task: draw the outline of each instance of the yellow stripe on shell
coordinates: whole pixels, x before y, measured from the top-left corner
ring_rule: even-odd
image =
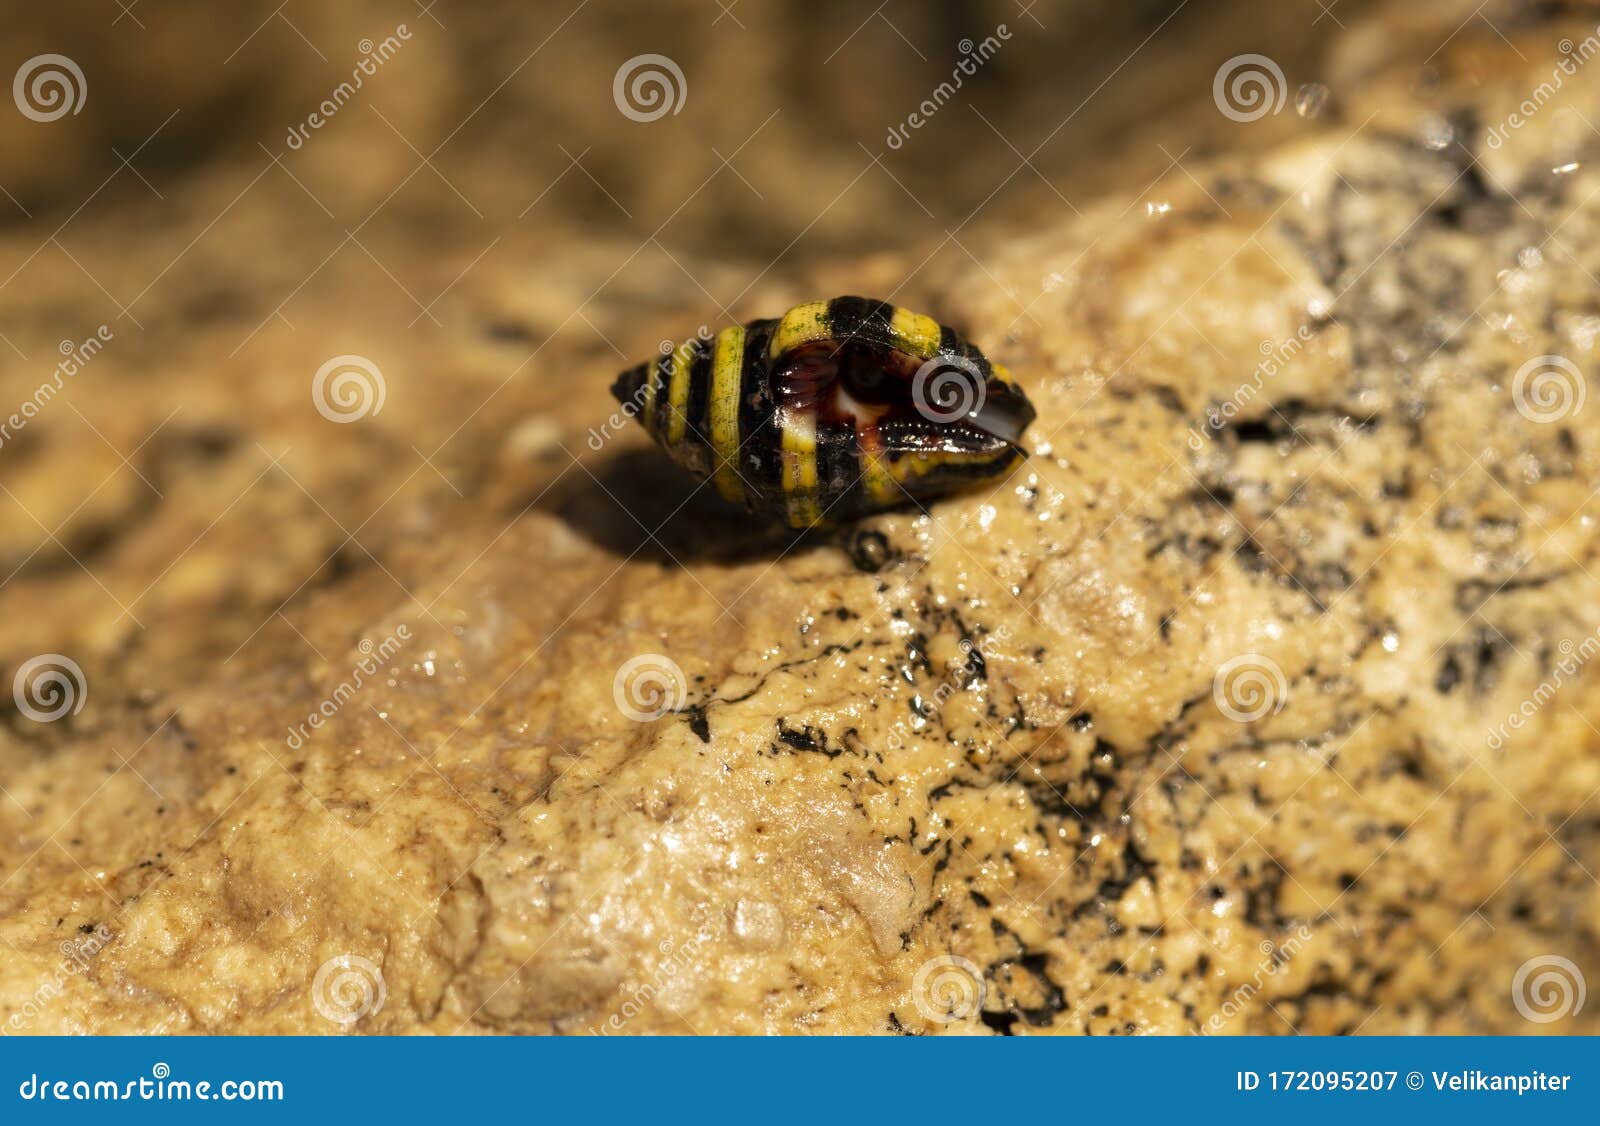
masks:
[[[746,335],[743,327],[735,326],[720,331],[714,339],[708,404],[710,439],[718,460],[713,479],[721,495],[730,502],[741,503],[744,499],[744,490],[737,470],[740,441],[738,419]]]
[[[790,525],[797,528],[808,527],[821,521],[822,514],[816,498],[817,480],[816,416],[814,411],[799,412],[785,411],[779,421],[781,436],[781,480]]]
[[[892,312],[890,327],[895,346],[904,352],[922,359],[929,359],[938,353],[942,334],[941,326],[931,318],[897,305]]]
[[[772,335],[769,348],[769,356],[775,358],[798,345],[831,338],[828,315],[829,301],[814,301],[793,307],[784,314]]]
[[[954,464],[968,469],[1000,462],[1015,456],[1015,448],[1002,446],[986,454],[974,452],[924,451],[903,454],[891,466],[891,473],[896,481],[905,482],[925,475],[940,466]]]
[[[994,375],[1002,382],[1009,385],[1015,385],[1015,379],[1011,372],[1007,368],[1000,364],[991,362],[991,368]]]
[[[874,432],[864,432],[860,440],[863,486],[874,503],[886,508],[901,504],[913,496],[907,485],[943,465],[958,464],[969,467],[997,464],[1016,455],[1012,448],[1002,447],[986,454],[931,451],[905,452],[892,459],[885,455],[881,441]]]
[[[658,363],[653,360],[645,364],[644,397],[641,413],[643,426],[652,436],[656,435],[656,403],[658,392]]]
[[[876,429],[868,429],[858,433],[863,487],[874,503],[885,506],[891,505],[902,499],[902,492],[897,482],[892,464],[885,455],[881,438]]]
[[[681,444],[686,433],[691,363],[688,346],[680,346],[673,351],[669,359],[670,380],[668,390],[668,415],[665,436],[666,444],[674,447]]]

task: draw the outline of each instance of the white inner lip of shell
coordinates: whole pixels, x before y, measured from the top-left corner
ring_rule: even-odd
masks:
[[[862,402],[851,395],[841,380],[834,388],[835,401],[834,405],[838,413],[850,417],[858,430],[873,423],[888,413],[888,407],[878,407]]]

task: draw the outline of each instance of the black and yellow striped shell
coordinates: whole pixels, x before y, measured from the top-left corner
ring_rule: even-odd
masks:
[[[776,515],[797,529],[832,523],[910,503],[923,503],[1001,476],[1026,455],[1017,442],[1036,412],[1010,374],[951,329],[903,307],[855,296],[799,304],[778,318],[753,321],[686,342],[658,359],[632,368],[620,375],[612,392],[675,461],[702,478],[710,477],[722,496],[755,512]]]

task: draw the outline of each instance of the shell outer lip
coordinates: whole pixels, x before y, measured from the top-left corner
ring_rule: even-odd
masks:
[[[998,402],[991,397],[967,415],[962,421],[1019,449],[1022,435],[1035,418],[1037,414],[1027,402],[1010,403]]]
[[[1008,444],[1021,449],[1020,439],[1028,423],[1012,415],[1008,417],[995,412],[986,413],[980,410],[970,415],[964,420],[970,425],[1000,439]]]

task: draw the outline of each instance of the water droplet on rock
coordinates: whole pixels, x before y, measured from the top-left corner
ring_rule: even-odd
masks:
[[[1310,83],[1299,86],[1295,98],[1295,108],[1298,115],[1308,119],[1314,118],[1322,111],[1329,97],[1329,87],[1319,83]]]
[[[1455,131],[1451,123],[1441,116],[1432,113],[1425,118],[1422,127],[1422,141],[1429,150],[1438,151],[1444,149],[1454,140]]]

